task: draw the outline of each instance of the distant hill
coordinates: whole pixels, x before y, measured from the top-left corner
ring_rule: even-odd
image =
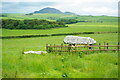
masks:
[[[64,14],[71,15],[77,15],[75,13],[69,12],[64,12]]]
[[[46,7],[48,8],[44,8],[38,11],[33,12],[36,13],[53,13],[57,14],[61,14],[64,13],[59,10],[54,8],[52,8]]]
[[[48,13],[61,14],[74,15],[75,15],[77,14],[70,12],[62,12],[59,10],[54,8],[46,7],[48,8],[44,8],[38,11],[33,12],[36,13]]]

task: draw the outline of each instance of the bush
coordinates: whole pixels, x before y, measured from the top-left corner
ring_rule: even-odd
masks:
[[[79,22],[75,19],[58,19],[57,21],[61,23],[70,24],[76,23]]]
[[[58,28],[63,27],[68,27],[66,26],[65,25],[65,24],[61,22],[55,22],[44,20],[33,19],[31,20],[25,19],[27,20],[19,20],[7,19],[3,19],[2,22],[2,28],[9,29],[45,29],[56,28],[60,27]]]

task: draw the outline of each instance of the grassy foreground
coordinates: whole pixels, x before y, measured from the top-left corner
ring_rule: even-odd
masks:
[[[22,54],[23,51],[27,51],[31,50],[38,51],[45,51],[45,45],[48,44],[59,44],[63,43],[63,40],[65,36],[52,36],[48,37],[44,37],[30,38],[10,39],[3,39],[2,42],[2,51],[3,49],[2,56],[2,67],[3,71],[2,72],[2,77],[7,78],[67,78],[114,78],[118,78],[118,53],[116,52],[100,52],[90,53],[89,55],[85,55],[85,53],[77,54],[70,55],[63,53],[63,55],[59,55],[55,53],[49,53],[42,55],[29,54],[27,55]],[[71,24],[67,25],[70,27],[66,28],[61,28],[46,30],[9,30],[5,29],[1,30],[0,28],[0,31],[2,31],[2,35],[0,36],[17,36],[28,35],[49,34],[67,33],[80,32],[114,32],[118,31],[117,24],[117,17],[101,16],[79,16],[57,15],[51,14],[52,15],[44,14],[36,14],[32,15],[18,14],[7,14],[8,16],[3,18],[6,19],[21,19],[19,20],[28,19],[48,19],[52,16],[54,15],[55,20],[56,19],[63,18],[76,18],[79,20],[86,20],[90,22],[80,22],[75,24]],[[78,35],[78,36],[95,38],[94,39],[97,41],[97,45],[99,43],[104,44],[104,42],[108,42],[110,46],[111,45],[116,45],[118,41],[118,34],[116,33],[110,33],[108,34],[84,34]]]
[[[24,55],[22,54],[23,50],[26,51],[32,50],[39,51],[45,50],[45,45],[46,43],[53,44],[59,44],[63,43],[63,40],[65,36],[54,36],[50,37],[46,37],[34,38],[16,39],[3,39],[3,49],[2,47],[3,53],[2,51],[3,61],[2,65],[3,69],[3,77],[10,78],[15,78],[13,77],[22,78],[45,78],[61,78],[65,77],[72,78],[117,78],[118,74],[118,56],[117,52],[107,52],[97,53],[86,55],[85,55],[81,58],[82,57],[77,54],[71,55],[67,55],[67,53],[63,55],[51,54],[49,53],[45,55],[36,55],[32,54]],[[96,34],[80,35],[77,36],[84,36],[94,38],[97,42],[98,43],[102,43],[107,42],[113,45],[113,44],[115,45],[118,40],[118,34],[116,33],[112,33],[110,34]]]
[[[104,52],[106,53],[100,53],[87,55],[82,58],[81,58],[77,55],[58,55],[54,54],[38,55],[31,55],[13,54],[5,54],[3,60],[3,77],[10,78],[45,78],[62,78],[66,77],[71,78],[117,78],[118,76],[118,58],[117,53],[108,53]]]

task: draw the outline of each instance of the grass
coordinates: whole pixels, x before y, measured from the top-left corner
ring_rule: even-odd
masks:
[[[0,38],[0,79],[2,79],[2,40]],[[2,31],[0,29],[0,35],[2,35]]]
[[[21,14],[13,13],[9,14],[11,13],[6,14],[8,13],[4,14],[5,15],[7,15],[7,17],[0,17],[0,18],[5,19],[17,19],[21,20],[26,19],[48,19],[52,18],[56,20],[57,19],[67,17],[76,17],[74,15],[70,15],[60,14],[46,14],[48,13],[42,14],[37,14],[29,15]]]
[[[5,56],[3,59],[3,77],[10,78],[45,78],[62,78],[66,77],[71,78],[117,78],[118,76],[118,67],[116,64],[118,63],[117,59],[118,55],[117,53],[106,53],[100,54],[102,53],[96,53],[98,54],[93,54],[85,56],[82,58],[78,57],[80,56],[72,55],[65,55],[61,56],[61,55],[50,54],[42,55],[25,55],[15,54],[17,55],[7,54],[3,56]],[[9,57],[9,61],[8,59]]]
[[[41,14],[37,14],[37,13],[32,15],[28,15],[16,13],[5,13],[2,15],[6,15],[6,17],[0,17],[2,19],[21,19],[19,20],[28,19],[44,19],[55,20],[61,18],[73,19],[77,19],[82,21],[86,21],[99,22],[103,21],[104,22],[118,22],[117,19],[118,21],[117,17],[109,16],[88,16],[82,15],[84,16],[80,15],[82,16],[75,15],[71,15],[61,14],[46,14],[48,13]]]
[[[85,23],[80,23],[67,25],[70,27],[64,28],[58,28],[54,29],[42,30],[11,30],[3,29],[2,32],[3,36],[18,36],[27,35],[31,35],[46,34],[52,34],[67,33],[82,32],[117,32],[118,30],[117,25],[113,24],[112,25],[110,24],[106,24],[102,23],[98,24],[96,23],[92,23],[92,24],[88,22],[87,23],[83,22]]]
[[[41,50],[45,51],[45,45],[46,43],[53,44],[58,44],[63,43],[63,40],[65,36],[53,36],[51,37],[46,37],[34,38],[16,39],[4,39],[3,42],[3,50],[2,54],[3,56],[3,61],[2,65],[3,67],[3,77],[10,78],[15,78],[13,77],[22,78],[61,78],[65,77],[72,78],[117,78],[118,74],[117,70],[118,68],[117,61],[118,57],[116,52],[103,52],[103,54],[98,52],[98,53],[86,55],[81,58],[77,55],[65,55],[49,54],[49,53],[45,55],[36,55],[32,54],[24,55],[22,54],[23,50],[25,51],[34,50],[36,51]],[[106,41],[111,44],[118,44],[115,42],[119,41],[117,39],[118,34],[116,33],[113,33],[109,34],[96,34],[80,35],[77,36],[88,36],[93,38],[98,42],[102,43],[102,42]],[[96,67],[97,66],[99,67]]]
[[[63,40],[65,36],[52,36],[50,37],[46,37],[32,38],[18,39],[4,39],[3,42],[3,47],[8,49],[10,47],[11,49],[15,49],[12,51],[16,51],[17,48],[19,50],[20,48],[20,50],[25,48],[32,49],[45,50],[45,45],[48,44],[59,44],[63,43]],[[80,35],[77,36],[87,37],[90,37],[96,40],[98,44],[99,43],[104,44],[102,43],[107,42],[112,45],[114,45],[112,44],[116,45],[118,41],[118,34],[116,33],[112,33],[106,34],[108,33],[104,34],[90,34],[84,35],[86,34],[82,35],[84,34]],[[17,47],[16,49],[16,44],[17,45],[20,45],[18,46]],[[4,47],[5,44],[6,47]],[[6,50],[8,51],[10,50]]]
[[[0,80],[2,77],[2,40],[0,40]]]
[[[42,19],[42,17],[45,19],[50,20],[49,17],[54,17],[58,19],[61,18],[76,18],[77,20],[84,21],[90,21],[88,22],[80,22],[75,24],[71,24],[67,25],[70,27],[64,28],[59,28],[44,30],[13,30],[3,29],[2,32],[2,36],[15,36],[30,35],[46,34],[53,34],[66,33],[81,32],[117,32],[118,30],[118,19],[117,17],[107,16],[78,16],[72,15],[56,14],[36,14],[32,15],[18,14],[5,14],[8,15],[6,18],[23,19],[32,19],[30,18],[35,19]],[[4,16],[3,19],[5,18]]]
[[[81,56],[77,53],[78,54],[68,55],[69,54],[58,55],[58,53],[51,53],[39,55],[33,54],[28,54],[26,55],[22,54],[24,50],[25,51],[33,50],[36,51],[45,51],[45,45],[48,44],[59,44],[63,43],[63,40],[65,36],[51,36],[49,37],[42,37],[30,38],[10,39],[3,39],[2,42],[2,64],[2,73],[2,77],[7,78],[67,78],[114,78],[118,78],[118,54],[119,53],[110,51],[111,52],[99,52],[89,53],[89,55],[85,55],[85,53],[79,53],[82,54],[82,59]],[[80,32],[111,32],[118,31],[117,26],[117,17],[105,16],[80,16],[66,15],[58,14],[60,15],[50,14],[36,14],[32,15],[18,14],[8,14],[7,13],[8,17],[4,17],[4,19],[9,19],[7,18],[16,19],[21,19],[19,20],[28,19],[46,19],[50,20],[49,18],[54,15],[55,20],[56,19],[63,18],[75,18],[82,21],[83,20],[90,21],[88,22],[81,22],[74,24],[69,24],[69,28],[61,28],[46,30],[9,30],[5,29],[1,30],[0,28],[0,31],[2,31],[2,35],[0,36],[17,36],[28,35],[49,34],[67,33]],[[98,45],[98,43],[104,44],[104,42],[108,42],[111,45],[116,45],[118,41],[118,34],[116,33],[110,33],[108,34],[82,34],[77,36],[88,37],[90,37],[96,40]]]

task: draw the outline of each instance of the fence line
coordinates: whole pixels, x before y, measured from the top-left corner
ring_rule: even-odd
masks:
[[[59,45],[53,44],[55,45],[50,44],[46,44],[46,50],[49,52],[74,52],[87,51],[119,51],[120,50],[120,46],[119,43],[116,45],[110,45],[107,43],[105,44],[104,42],[104,46],[103,44],[102,46],[100,42],[98,45],[78,45],[74,46],[64,45],[63,44]]]
[[[119,33],[117,32],[77,32],[75,33],[66,33],[52,34],[45,34],[41,35],[43,34],[39,35],[41,34],[37,35],[28,35],[14,36],[0,36],[0,39],[6,39],[19,38],[27,38],[40,37],[45,37],[56,36],[60,36],[69,35],[73,35],[86,34],[98,34],[111,33]]]

